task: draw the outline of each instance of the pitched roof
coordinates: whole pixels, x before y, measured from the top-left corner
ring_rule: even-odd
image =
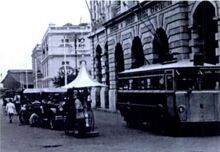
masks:
[[[8,77],[9,75],[16,81],[20,83],[26,83],[27,80],[28,82],[28,84],[33,84],[33,79],[34,79],[33,75],[33,71],[28,69],[29,70],[8,70],[8,72],[4,79],[2,81],[3,84],[4,82]],[[27,78],[29,79],[26,79],[26,75],[27,73]]]

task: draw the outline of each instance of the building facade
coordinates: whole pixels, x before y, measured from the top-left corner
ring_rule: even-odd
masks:
[[[43,75],[42,70],[42,66],[41,61],[42,63],[43,53],[42,46],[39,44],[37,44],[32,51],[32,65],[33,73],[34,81],[33,79],[34,87],[37,88],[41,88],[43,86],[42,81]]]
[[[162,63],[173,59],[180,60],[188,59],[193,60],[194,54],[203,54],[206,63],[220,65],[220,1],[145,1],[139,2],[135,1],[130,3],[123,1],[106,2],[102,5],[100,1],[93,1],[91,4],[92,20],[93,30],[90,37],[92,43],[93,59],[93,73],[95,78],[100,82],[107,84],[109,88],[93,89],[93,99],[95,102],[95,106],[112,111],[116,111],[117,93],[117,73],[127,69],[136,68],[148,64],[153,64]],[[101,18],[99,14],[102,6],[106,7],[105,9],[104,17]]]
[[[90,69],[91,67],[91,51],[89,50],[90,46],[90,42],[87,35],[91,32],[91,25],[84,23],[77,25],[73,25],[69,23],[63,26],[59,27],[55,26],[54,24],[50,24],[42,40],[42,43],[34,48],[32,54],[32,61],[33,65],[32,65],[34,73],[35,81],[35,87],[54,87],[53,80],[58,74],[62,72],[66,69],[68,75],[74,73],[76,73],[82,60],[85,60],[87,64],[87,68]]]
[[[33,74],[32,70],[20,70],[16,69],[18,70],[8,70],[6,75],[4,79],[2,81],[3,87],[7,89],[18,90],[22,90],[28,88],[33,88]]]

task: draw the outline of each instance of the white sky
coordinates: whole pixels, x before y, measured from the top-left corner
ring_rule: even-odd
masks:
[[[82,22],[90,22],[90,17],[89,12],[86,5],[85,0],[1,0],[0,3],[0,74],[3,73],[3,79],[6,74],[8,69],[23,69],[27,68],[30,69],[32,68],[31,59],[31,54],[33,49],[37,43],[41,43],[41,40],[46,31],[48,27],[49,23],[53,23],[57,26],[61,26],[67,23],[78,24],[80,23],[80,18],[82,18]],[[1,76],[0,79],[1,82]]]

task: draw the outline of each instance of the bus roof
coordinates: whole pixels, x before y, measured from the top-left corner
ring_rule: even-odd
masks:
[[[157,64],[145,65],[138,68],[126,70],[120,73],[121,74],[131,73],[147,71],[158,70],[173,69],[184,68],[201,67],[211,67],[209,68],[219,67],[220,69],[220,66],[219,65],[215,65],[206,63],[203,64],[205,65],[194,65],[193,61],[187,60],[183,60],[176,62],[172,63],[162,64]]]

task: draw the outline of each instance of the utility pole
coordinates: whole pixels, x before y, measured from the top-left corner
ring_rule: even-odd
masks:
[[[64,34],[64,41],[63,39],[64,49],[64,85],[67,85],[67,75],[66,62],[66,48],[65,50],[66,44],[65,45],[66,38]]]
[[[77,34],[75,34],[75,45],[74,43],[75,51],[75,71],[76,69],[75,73],[77,76],[77,71],[78,73],[77,68]]]
[[[36,84],[35,88],[38,88],[38,83],[37,70],[37,58],[35,56],[35,86]]]
[[[26,68],[26,88],[28,88],[28,72]]]

